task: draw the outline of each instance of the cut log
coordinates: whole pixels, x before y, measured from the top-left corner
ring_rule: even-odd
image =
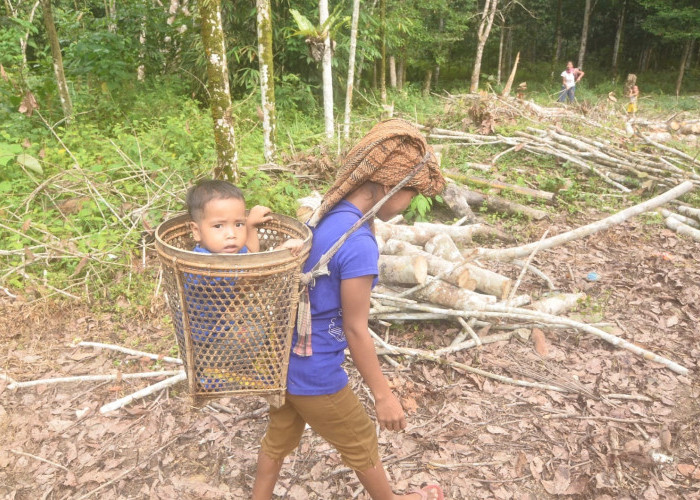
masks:
[[[462,196],[472,209],[478,209],[484,205],[488,210],[502,212],[510,214],[521,214],[526,216],[535,220],[541,220],[547,216],[546,212],[513,202],[497,196],[488,195],[475,191],[469,190],[464,187],[455,185],[450,195],[453,199]]]
[[[678,205],[680,206],[676,206],[676,210],[680,213],[686,216],[696,218],[694,219],[700,220],[700,209],[698,209],[682,205]]]
[[[473,222],[476,218],[476,217],[468,203],[465,197],[460,194],[460,191],[456,185],[450,182],[441,194],[441,196],[452,212],[459,217],[466,217],[468,222]]]
[[[394,225],[385,223],[375,218],[375,226],[376,234],[380,235],[385,241],[393,238],[409,242],[415,245],[423,246],[426,242],[439,233],[444,232],[450,235],[455,243],[462,245],[469,245],[472,240],[472,235],[483,230],[480,224],[474,224],[466,226],[454,226],[438,224],[424,223],[417,223],[412,226],[404,225]]]
[[[497,297],[501,300],[507,298],[512,287],[512,281],[510,278],[489,270],[469,263],[466,268],[469,274],[469,279],[475,282],[475,290],[489,295],[493,295]]]
[[[379,281],[388,284],[398,284],[413,285],[425,283],[427,276],[428,262],[423,256],[417,255],[406,255],[402,256],[392,255],[380,255],[378,266],[379,268]]]
[[[674,217],[669,217],[665,219],[666,226],[675,231],[679,234],[687,236],[697,241],[700,241],[700,230],[696,229],[685,224],[679,220]]]
[[[550,192],[533,189],[526,187],[510,184],[494,180],[470,176],[466,176],[466,180],[472,183],[500,190],[508,190],[520,194],[546,200],[549,203],[553,203],[555,199],[555,194]]]
[[[474,290],[476,286],[476,282],[470,278],[470,272],[465,268],[461,268],[452,270],[455,266],[455,262],[450,262],[424,251],[423,249],[407,242],[394,239],[386,240],[382,253],[389,255],[418,255],[422,256],[427,260],[428,272],[431,276],[443,275],[443,280],[462,288]]]
[[[492,304],[497,301],[496,297],[491,295],[484,295],[468,290],[460,288],[443,281],[437,281],[428,285],[424,288],[416,292],[415,296],[421,300],[458,310],[469,310],[484,304]]]
[[[678,214],[670,211],[660,207],[659,211],[665,218],[672,217],[689,226],[693,227],[697,229],[700,228],[700,221],[696,221],[695,219]]]
[[[618,224],[634,216],[656,208],[694,189],[692,181],[686,181],[660,195],[601,220],[562,234],[551,237],[544,240],[517,247],[502,249],[492,249],[478,248],[479,257],[506,261],[520,258],[528,255],[539,246],[542,250],[550,248],[590,235]]]
[[[563,293],[549,296],[545,298],[532,303],[530,307],[537,311],[552,315],[561,315],[576,307],[578,301],[584,299],[587,295],[584,293]]]
[[[439,233],[426,242],[424,247],[426,251],[450,262],[457,262],[463,260],[461,252],[449,235],[443,233]]]

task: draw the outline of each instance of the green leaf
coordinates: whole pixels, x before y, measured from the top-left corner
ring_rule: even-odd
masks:
[[[43,175],[43,170],[38,160],[32,156],[27,154],[21,154],[16,157],[16,161],[21,165],[30,170],[40,175]]]
[[[318,30],[306,17],[301,14],[295,9],[290,9],[290,13],[291,13],[299,29],[297,32],[293,33],[294,35],[311,36],[318,36]]]
[[[0,142],[0,166],[4,166],[8,164],[11,159],[16,155],[22,151],[22,147],[18,144],[11,144]]]

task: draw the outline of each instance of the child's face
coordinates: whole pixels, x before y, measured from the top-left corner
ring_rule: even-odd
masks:
[[[410,204],[413,198],[418,193],[414,190],[409,188],[405,188],[400,190],[385,202],[377,213],[377,217],[382,221],[386,221],[406,210]],[[391,188],[385,188],[386,192]]]
[[[198,222],[192,222],[191,225],[194,239],[201,246],[213,253],[229,253],[234,254],[239,252],[246,242],[247,236],[245,205],[243,200],[230,198],[228,199],[213,199],[205,205],[202,219]]]

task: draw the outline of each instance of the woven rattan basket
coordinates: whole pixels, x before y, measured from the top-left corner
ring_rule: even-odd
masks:
[[[188,215],[182,215],[162,223],[156,230],[156,247],[163,266],[164,291],[171,311],[178,347],[186,369],[189,393],[196,406],[210,399],[235,395],[254,394],[266,396],[273,404],[280,405],[284,400],[289,353],[299,296],[299,275],[311,247],[311,232],[303,223],[289,217],[273,213],[273,219],[258,228],[261,252],[237,255],[204,254],[191,251],[195,243],[192,239]],[[305,241],[302,251],[295,257],[287,249],[273,250],[292,237]]]

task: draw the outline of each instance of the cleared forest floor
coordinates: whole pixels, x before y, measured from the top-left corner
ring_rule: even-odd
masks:
[[[423,361],[404,360],[403,369],[382,365],[407,411],[408,428],[402,433],[380,432],[380,451],[397,493],[428,482],[440,482],[448,498],[551,498],[562,495],[577,498],[700,498],[700,242],[679,235],[644,215],[584,239],[538,253],[532,263],[549,276],[561,292],[586,292],[587,298],[571,317],[612,325],[615,334],[686,366],[691,372],[685,377],[585,334],[569,330],[543,328],[547,354],[538,354],[531,340],[516,338],[453,354],[453,360],[489,371],[506,371],[516,379],[536,375],[537,380],[578,387],[578,392],[568,393],[508,385]],[[7,381],[0,380],[0,496],[10,499],[249,498],[259,446],[267,421],[267,403],[259,398],[228,398],[199,410],[190,407],[184,383],[104,416],[99,407],[148,384],[124,379],[116,382],[46,385],[9,391]],[[174,334],[161,296],[151,304],[121,304],[130,314],[98,313],[85,304],[28,304],[5,296],[0,299],[0,370],[17,381],[74,375],[138,372],[167,368],[167,364],[119,353],[76,346],[80,340],[113,343],[166,355],[171,353]],[[299,448],[287,460],[275,492],[279,499],[367,498],[355,476],[344,467],[334,449],[308,429]],[[391,344],[429,349],[449,345],[456,331],[442,322],[391,328]],[[520,222],[515,229],[536,242],[548,228],[553,236],[609,215],[592,208],[570,215],[559,213],[537,222]],[[538,297],[546,290],[541,281],[527,274],[519,289]],[[373,407],[356,371],[348,364],[352,384],[369,408]],[[151,254],[146,269],[159,265]],[[594,282],[586,278],[593,271],[599,276]]]

